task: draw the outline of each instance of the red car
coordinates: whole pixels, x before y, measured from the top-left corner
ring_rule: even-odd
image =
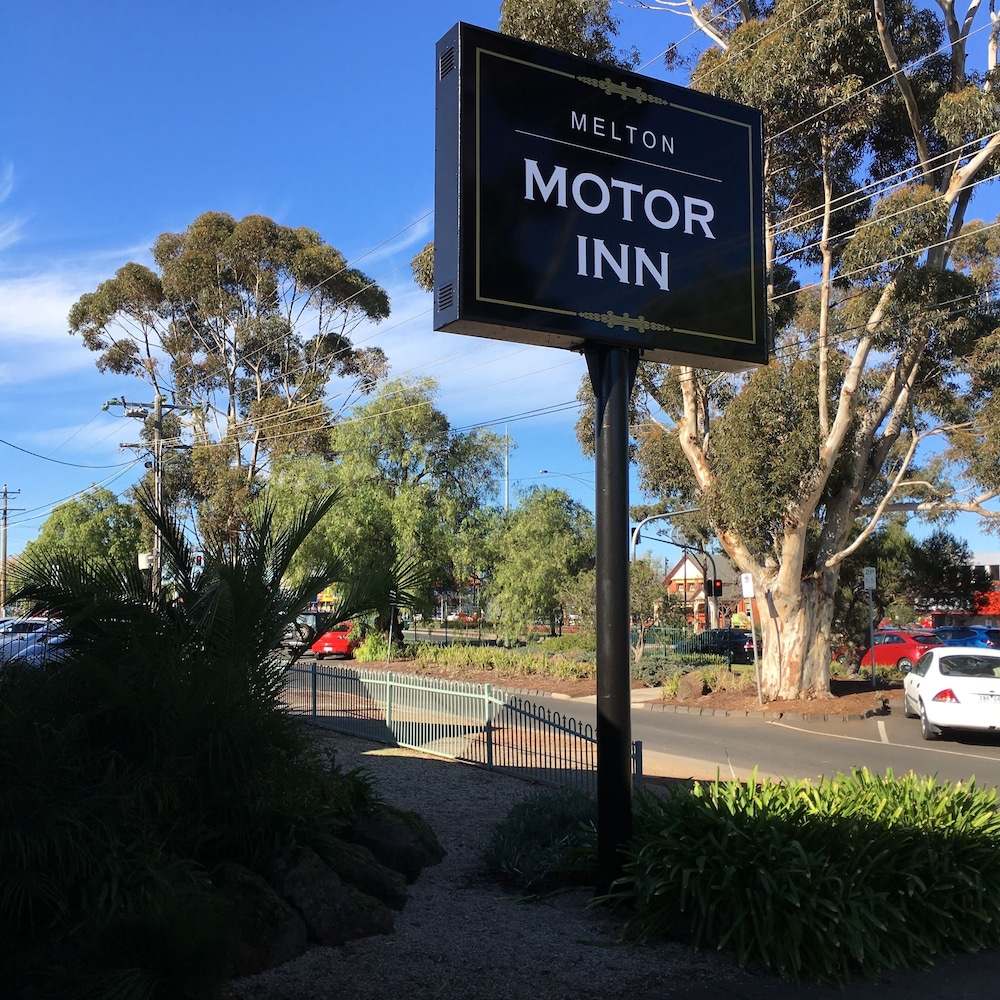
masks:
[[[927,649],[942,645],[941,640],[931,632],[910,632],[899,630],[879,630],[874,633],[875,662],[877,667],[897,668],[901,670],[911,668]],[[862,651],[859,658],[861,667],[871,667],[871,655],[870,647]]]
[[[352,623],[344,623],[323,634],[312,644],[311,649],[316,659],[320,660],[329,655],[339,655],[345,657],[352,657],[358,644],[357,638],[352,635]]]

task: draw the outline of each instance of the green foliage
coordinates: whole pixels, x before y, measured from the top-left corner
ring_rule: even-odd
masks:
[[[23,556],[29,559],[71,555],[81,558],[109,559],[118,566],[123,568],[135,563],[141,540],[141,529],[138,510],[130,504],[122,502],[107,488],[93,488],[85,494],[57,506],[42,525],[37,537],[25,546]]]
[[[325,388],[333,377],[346,379],[356,392],[367,393],[386,375],[387,363],[381,348],[355,349],[349,333],[363,318],[377,322],[390,314],[387,293],[358,269],[349,267],[343,255],[306,227],[287,227],[255,214],[237,221],[225,213],[207,211],[180,233],[161,233],[152,249],[156,270],[131,262],[75,303],[69,315],[69,327],[97,357],[98,370],[138,378],[159,394],[169,385],[178,404],[197,408],[186,420],[193,446],[182,491],[203,505],[202,517],[233,525],[242,517],[242,507],[259,485],[259,473],[276,454],[323,451],[330,414]],[[209,428],[222,427],[218,438]]]
[[[388,633],[369,630],[354,652],[355,660],[362,663],[377,662],[386,662],[389,652],[389,638]],[[398,657],[404,654],[403,646],[393,643],[393,656]]]
[[[304,844],[329,857],[337,832],[372,798],[367,779],[360,773],[345,774],[315,753],[306,731],[281,702],[285,661],[276,650],[285,629],[318,590],[337,582],[342,619],[382,606],[392,588],[405,600],[411,580],[405,572],[373,566],[366,577],[346,577],[338,559],[311,565],[296,589],[282,584],[297,547],[339,497],[335,492],[305,504],[285,528],[276,527],[273,504],[262,497],[242,534],[208,533],[201,547],[205,562],[196,574],[183,531],[169,519],[158,518],[149,497],[141,502],[162,533],[165,562],[178,594],[152,599],[139,568],[65,556],[21,558],[16,598],[61,617],[67,629],[69,657],[44,669],[0,671],[0,936],[9,942],[113,926],[121,953],[99,952],[77,939],[98,975],[109,974],[106,996],[187,996],[179,981],[211,972],[205,955],[212,915],[198,906],[184,925],[166,901],[197,898],[217,864],[235,861],[250,867],[277,844]],[[163,968],[141,958],[155,953]],[[205,946],[189,937],[205,932]]]
[[[892,967],[924,967],[932,957],[1000,945],[1000,822],[996,792],[962,784],[944,785],[931,778],[878,776],[858,770],[813,785],[807,782],[721,782],[638,796],[634,834],[621,879],[605,900],[627,904],[631,913],[625,931],[637,939],[682,936],[696,945],[732,949],[741,964],[760,965],[791,979],[816,978],[840,986],[858,969],[871,978]]]
[[[424,568],[426,586],[412,596],[415,607],[426,607],[431,583],[452,580],[458,542],[465,524],[494,492],[502,467],[502,439],[488,431],[455,432],[433,401],[438,387],[432,378],[389,382],[330,431],[329,447],[334,459],[294,458],[277,464],[270,486],[282,510],[306,495],[339,487],[342,501],[324,518],[304,544],[292,568],[293,579],[308,561],[322,558],[324,553],[336,551],[351,570],[361,573],[373,563],[409,558]],[[388,605],[381,612],[388,616]]]
[[[975,571],[972,565],[972,554],[964,541],[940,529],[918,543],[907,530],[904,519],[897,515],[876,531],[845,561],[835,604],[835,625],[842,634],[862,649],[868,645],[868,596],[863,586],[863,566],[875,566],[878,586],[872,595],[875,622],[887,618],[901,626],[918,622],[928,607],[948,607],[970,611],[975,609],[977,592],[989,591],[990,583],[984,571]]]
[[[503,528],[492,580],[488,588],[490,606],[498,610],[498,627],[506,638],[513,639],[520,635],[526,623],[541,619],[549,621],[551,634],[555,635],[555,623],[561,613],[561,597],[570,580],[594,564],[594,531],[592,514],[561,490],[536,488],[512,511]]]
[[[596,845],[596,801],[580,791],[550,790],[535,793],[518,802],[495,828],[483,856],[483,864],[488,877],[527,893],[540,893],[573,882],[586,883],[591,876],[590,867],[576,868],[573,857],[581,847],[594,849]]]
[[[614,40],[618,34],[619,22],[611,13],[610,0],[502,0],[499,28],[500,32],[625,69],[633,69],[639,62],[638,51],[615,51]]]
[[[539,678],[552,677],[563,679],[584,679],[593,677],[596,669],[593,655],[585,651],[550,652],[507,648],[499,646],[476,646],[460,644],[443,645],[430,643],[418,643],[414,648],[417,664],[427,663],[450,668],[459,677],[468,672],[495,672],[499,684],[509,679]]]
[[[544,651],[548,653],[563,652],[596,652],[597,645],[596,640],[596,633],[588,630],[576,632],[565,632],[559,636],[545,638],[543,645]]]
[[[413,273],[414,280],[418,287],[425,291],[433,291],[434,283],[434,259],[435,255],[433,241],[425,245],[423,249],[411,259],[411,269]]]

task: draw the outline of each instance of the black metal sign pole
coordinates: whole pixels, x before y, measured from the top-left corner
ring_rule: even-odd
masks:
[[[632,773],[631,758],[628,527],[628,435],[629,401],[638,358],[636,350],[592,344],[584,348],[596,402],[595,429],[596,472],[596,559],[597,693],[598,889],[605,892],[622,871],[622,850],[632,835]]]

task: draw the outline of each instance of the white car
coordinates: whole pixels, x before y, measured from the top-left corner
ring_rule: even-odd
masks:
[[[1000,650],[974,647],[939,646],[926,651],[904,677],[904,714],[909,718],[921,718],[921,736],[926,740],[935,739],[953,729],[991,732],[1000,730]]]
[[[57,657],[64,640],[59,633],[59,622],[46,618],[22,617],[5,622],[0,628],[0,665],[16,660],[24,662],[32,666],[39,666]]]

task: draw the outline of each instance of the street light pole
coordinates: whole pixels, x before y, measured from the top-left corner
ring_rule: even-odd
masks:
[[[640,521],[633,530],[631,537],[630,552],[630,561],[634,561],[636,548],[640,535],[641,528],[650,522],[661,519],[668,519],[686,514],[702,512],[702,508],[688,508],[677,511],[655,514],[649,516]]]

